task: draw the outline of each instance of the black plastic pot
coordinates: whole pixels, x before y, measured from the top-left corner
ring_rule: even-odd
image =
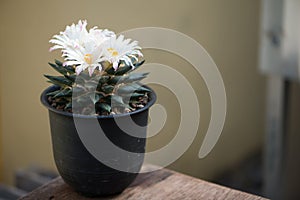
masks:
[[[53,152],[56,165],[61,176],[65,182],[78,192],[86,196],[103,196],[121,193],[127,187],[133,182],[138,173],[134,173],[123,171],[109,167],[94,157],[87,149],[78,135],[76,127],[74,123],[74,118],[88,122],[96,118],[83,115],[79,115],[57,110],[49,105],[46,94],[57,89],[54,85],[44,91],[41,96],[41,101],[47,108],[49,112]],[[148,113],[149,107],[153,105],[156,99],[153,89],[150,95],[150,100],[145,107],[130,113],[117,115],[118,118],[126,118],[130,117],[137,124],[146,127],[133,135],[126,133],[119,128],[115,121],[113,116],[98,116],[97,119],[106,136],[113,143],[119,147],[130,152],[140,153],[139,157],[132,160],[129,155],[122,158],[123,162],[125,160],[127,168],[131,171],[138,172],[142,165],[144,157],[146,138],[146,129],[148,118]],[[119,155],[114,154],[109,158],[117,163],[120,155]],[[111,150],[107,148],[107,153]]]

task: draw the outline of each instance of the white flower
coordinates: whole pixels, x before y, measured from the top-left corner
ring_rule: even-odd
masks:
[[[60,32],[60,35],[54,35],[53,38],[48,42],[55,44],[57,44],[49,49],[52,51],[58,49],[62,49],[70,47],[76,47],[78,43],[87,37],[88,33],[86,29],[87,23],[85,20],[83,21],[80,20],[77,25],[73,24],[71,26],[67,26],[64,32]]]
[[[77,75],[83,71],[83,70],[88,69],[90,77],[97,67],[101,71],[102,67],[100,63],[103,59],[103,43],[111,37],[115,35],[112,31],[105,30],[101,30],[95,27],[87,31],[86,27],[87,23],[86,21],[82,21],[80,20],[77,25],[73,24],[71,26],[67,26],[65,31],[60,33],[60,35],[55,35],[49,42],[55,44],[50,50],[51,51],[58,49],[62,49],[62,56],[65,57],[66,63],[65,61],[64,65],[76,65],[76,73]]]
[[[113,68],[116,70],[120,61],[124,61],[127,65],[134,67],[132,61],[132,59],[137,60],[139,56],[143,56],[143,55],[140,51],[141,47],[138,46],[138,42],[136,41],[131,42],[130,43],[131,39],[128,39],[124,40],[124,36],[120,35],[119,37],[113,36],[108,40],[104,42],[104,46],[103,50],[104,56],[104,60],[106,60],[111,63],[113,63]]]
[[[63,52],[62,56],[65,57],[66,63],[65,61],[64,65],[75,65],[76,67],[76,75],[80,74],[83,70],[88,69],[90,77],[96,68],[97,68],[101,71],[102,67],[100,63],[103,54],[102,53],[101,45],[96,46],[94,42],[92,41],[84,41],[84,47],[80,45],[74,48],[67,48],[62,51]]]
[[[138,57],[143,56],[138,45],[138,41],[131,41],[131,39],[124,39],[123,34],[118,37],[112,32],[106,29],[104,30],[99,29],[96,27],[91,28],[88,32],[86,28],[87,24],[86,20],[82,21],[81,20],[75,25],[67,26],[64,32],[62,32],[58,35],[54,35],[52,39],[49,42],[55,45],[49,49],[52,51],[60,48],[65,61],[64,65],[71,65],[76,67],[76,75],[80,74],[84,70],[88,69],[90,77],[96,68],[102,70],[101,63],[106,62],[112,63],[115,70],[118,68],[120,61],[124,61],[126,65],[134,67],[133,62],[138,60]]]

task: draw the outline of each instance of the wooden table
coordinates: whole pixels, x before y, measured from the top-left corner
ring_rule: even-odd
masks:
[[[198,179],[166,169],[162,169],[152,172],[139,174],[135,181],[122,194],[103,198],[88,198],[81,196],[76,193],[67,185],[63,181],[60,177],[59,177],[35,190],[22,198],[20,200],[86,200],[91,199],[95,200],[100,199],[115,199],[122,200],[126,199],[135,200],[165,200],[176,199],[181,200],[188,199],[190,200],[195,199],[232,200],[240,199],[245,200],[263,200],[264,198],[243,192],[221,186]],[[142,170],[157,168],[156,166],[150,165],[144,165]]]

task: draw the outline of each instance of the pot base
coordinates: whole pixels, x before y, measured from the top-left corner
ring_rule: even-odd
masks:
[[[60,172],[64,181],[72,188],[78,193],[84,196],[89,197],[96,197],[116,195],[122,193],[135,179],[138,174],[123,172],[108,175],[104,174],[90,174],[86,175],[79,173],[68,175]]]

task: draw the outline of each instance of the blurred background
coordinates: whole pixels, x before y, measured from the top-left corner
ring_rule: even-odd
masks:
[[[1,30],[0,35],[0,93],[1,97],[0,116],[0,182],[9,186],[15,185],[17,172],[29,166],[35,166],[56,172],[52,154],[50,132],[47,110],[40,103],[39,96],[48,85],[42,74],[56,74],[47,63],[60,58],[60,52],[49,53],[50,44],[48,42],[52,36],[64,30],[66,25],[77,23],[79,19],[86,19],[90,27],[108,28],[118,33],[129,29],[148,26],[169,28],[183,33],[193,38],[205,48],[217,65],[225,85],[227,97],[227,115],[222,135],[211,153],[203,159],[198,159],[198,152],[208,127],[210,116],[210,99],[207,88],[201,76],[197,75],[191,65],[181,58],[170,53],[156,50],[145,50],[144,54],[147,63],[155,62],[165,64],[177,70],[189,80],[198,96],[201,113],[200,127],[196,138],[188,150],[174,163],[168,167],[179,172],[253,193],[266,196],[272,195],[264,193],[264,165],[267,145],[271,143],[268,136],[268,108],[271,104],[268,91],[273,88],[269,77],[276,77],[275,82],[283,84],[288,90],[284,98],[285,112],[281,121],[287,121],[281,131],[284,154],[280,158],[282,177],[279,188],[284,196],[292,199],[300,196],[297,186],[299,163],[299,123],[300,96],[298,83],[281,77],[280,73],[270,73],[259,66],[264,62],[260,56],[263,43],[261,36],[263,17],[262,0],[193,0],[183,1],[179,0],[149,1],[109,1],[93,0],[79,1],[69,0],[61,1],[55,0],[49,1],[29,0],[25,1],[9,0],[1,0],[0,5]],[[160,148],[173,138],[177,130],[180,119],[177,101],[169,101],[175,96],[165,88],[153,85],[158,94],[158,100],[166,109],[168,116],[165,126],[159,134],[148,141],[148,151]],[[276,150],[273,156],[277,157]]]

